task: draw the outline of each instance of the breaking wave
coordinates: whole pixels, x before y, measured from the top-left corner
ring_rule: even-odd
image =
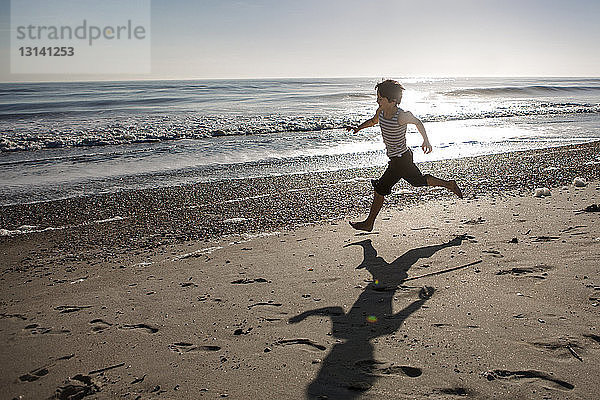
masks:
[[[513,86],[495,87],[473,88],[466,88],[444,92],[444,94],[452,96],[498,96],[505,95],[542,96],[568,94],[573,93],[573,94],[592,93],[596,94],[600,93],[600,86],[562,86],[540,85],[533,85],[529,86]]]

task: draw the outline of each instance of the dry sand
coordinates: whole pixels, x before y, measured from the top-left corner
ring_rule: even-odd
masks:
[[[461,200],[445,197],[402,210],[384,209],[372,234],[357,233],[343,220],[299,227],[295,230],[259,236],[232,236],[211,242],[191,241],[117,256],[102,262],[60,258],[59,274],[16,268],[4,269],[1,279],[2,312],[0,319],[1,367],[1,398],[41,399],[58,394],[79,393],[87,398],[158,399],[302,399],[306,398],[351,399],[445,399],[465,397],[484,399],[596,399],[600,390],[600,307],[600,213],[580,211],[600,201],[598,181],[581,188],[570,186],[554,188],[550,197],[535,198],[529,193]],[[28,245],[4,247],[5,264],[11,265],[47,242],[31,240]]]

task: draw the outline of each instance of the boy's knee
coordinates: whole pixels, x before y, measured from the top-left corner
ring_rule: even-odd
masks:
[[[383,197],[390,194],[391,192],[391,188],[389,188],[384,185],[378,180],[372,179],[371,181],[375,194],[380,196]]]
[[[423,175],[413,175],[405,177],[405,179],[411,186],[416,187],[431,186],[431,180],[428,178],[432,176],[430,175],[427,174]]]

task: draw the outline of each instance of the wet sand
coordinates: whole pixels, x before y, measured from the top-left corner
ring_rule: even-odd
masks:
[[[407,193],[402,186],[390,198],[371,234],[356,233],[345,221],[365,213],[371,198],[368,179],[381,170],[357,170],[140,191],[3,208],[0,227],[14,234],[0,237],[2,257],[0,334],[2,398],[39,398],[76,393],[94,398],[233,398],[237,399],[372,398],[594,398],[599,388],[600,333],[597,326],[600,297],[600,213],[582,211],[599,202],[600,143],[423,164],[421,170],[447,178],[457,177],[466,195],[462,201],[440,190],[422,189]],[[533,188],[549,186],[552,196],[533,198]],[[571,185],[577,175],[591,180],[585,188]]]

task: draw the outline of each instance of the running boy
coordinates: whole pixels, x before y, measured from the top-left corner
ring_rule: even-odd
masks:
[[[401,101],[404,88],[399,82],[392,80],[386,80],[376,85],[378,109],[374,117],[364,122],[357,127],[347,127],[347,130],[356,133],[365,128],[373,126],[379,123],[387,153],[390,159],[387,169],[379,179],[370,181],[374,188],[374,196],[369,215],[366,220],[358,222],[349,222],[354,229],[366,231],[371,231],[377,216],[382,207],[384,200],[384,196],[389,195],[393,186],[402,178],[413,186],[438,186],[447,188],[462,199],[462,192],[454,180],[446,181],[428,174],[423,175],[413,162],[412,151],[406,146],[406,136],[407,124],[414,124],[423,138],[422,148],[425,154],[431,153],[432,148],[425,130],[423,123],[410,112],[401,110],[398,105]]]

